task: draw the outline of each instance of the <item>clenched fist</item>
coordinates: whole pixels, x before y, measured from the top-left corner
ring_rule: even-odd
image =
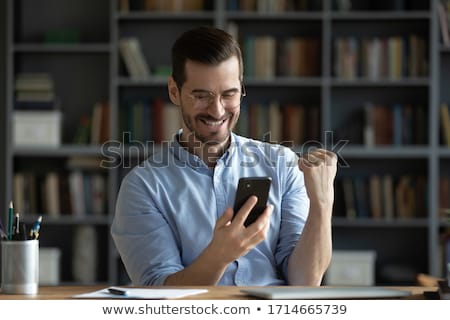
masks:
[[[334,201],[334,181],[337,170],[337,158],[336,154],[330,151],[322,149],[315,149],[315,150],[301,156],[298,162],[299,168],[304,174],[305,186],[312,205],[327,206],[332,206]]]

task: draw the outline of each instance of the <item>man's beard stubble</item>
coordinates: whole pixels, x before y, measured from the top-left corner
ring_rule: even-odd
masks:
[[[229,121],[234,121],[228,129],[226,137],[220,140],[210,139],[212,138],[200,134],[195,130],[190,118],[184,111],[181,105],[181,110],[183,121],[185,125],[194,136],[195,140],[200,142],[205,145],[212,146],[220,144],[230,138],[231,133],[235,127],[238,119],[239,119],[239,113],[235,114],[228,112],[229,117]],[[190,140],[190,137],[185,137],[184,140]],[[212,119],[215,120],[217,119]]]

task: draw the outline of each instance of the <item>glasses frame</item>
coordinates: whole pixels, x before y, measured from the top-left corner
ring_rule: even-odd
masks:
[[[188,96],[193,100],[194,104],[195,107],[199,109],[204,109],[208,107],[215,101],[217,94],[213,93],[209,91],[205,90],[204,93],[207,93],[209,97],[208,104],[200,107],[196,106],[196,104],[200,103],[196,100],[200,99],[198,98],[193,94],[188,92]],[[247,94],[244,83],[242,81],[241,83],[241,89],[239,93],[240,95],[239,103],[235,106],[231,107],[226,107],[222,101],[223,97],[221,93],[219,96],[220,96],[219,101],[222,106],[223,107],[229,109],[234,109],[238,107],[242,103],[243,99]]]

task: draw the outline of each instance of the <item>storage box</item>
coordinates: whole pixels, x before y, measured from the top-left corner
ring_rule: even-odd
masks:
[[[331,263],[325,275],[324,283],[327,285],[353,285],[370,286],[375,284],[375,271],[376,251],[353,251],[337,250],[333,252]]]
[[[40,147],[40,146],[51,147],[59,147],[61,144],[61,135],[62,115],[60,111],[51,110],[49,111],[15,111],[13,117],[13,142],[14,146]]]
[[[45,248],[43,247],[39,249],[39,285],[58,285],[60,282],[60,260],[61,252],[59,248],[53,248],[47,247]]]

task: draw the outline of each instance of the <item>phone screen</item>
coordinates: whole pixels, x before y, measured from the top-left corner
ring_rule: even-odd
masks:
[[[249,214],[244,224],[246,227],[251,224],[260,216],[267,206],[267,202],[270,189],[271,181],[271,177],[248,177],[244,178],[240,178],[238,185],[234,206],[234,211],[235,215],[237,212],[247,200],[250,196],[254,195],[259,199]]]

